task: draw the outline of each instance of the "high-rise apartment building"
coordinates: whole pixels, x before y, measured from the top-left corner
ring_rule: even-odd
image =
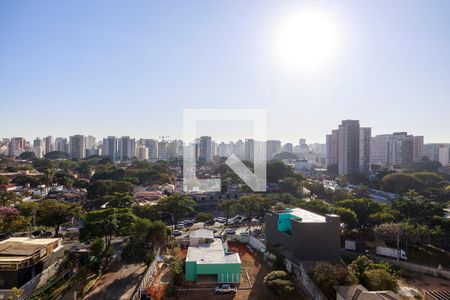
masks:
[[[103,143],[102,156],[106,157],[110,157],[111,159],[116,160],[119,158],[118,151],[118,139],[114,136],[107,136],[109,137],[103,139]]]
[[[360,172],[366,173],[370,171],[370,152],[371,132],[371,128],[369,127],[360,127],[359,148],[359,168]]]
[[[439,148],[439,161],[443,167],[445,167],[449,166],[450,158],[450,148],[446,147],[442,147],[444,148]]]
[[[422,160],[424,156],[424,137],[422,136],[413,136],[413,161],[417,161],[415,162],[422,161]]]
[[[387,166],[389,163],[389,154],[388,156],[389,148],[389,142],[392,138],[392,134],[384,134],[380,135],[377,135],[371,138],[370,147],[371,148],[370,153],[370,163],[373,165],[377,165],[383,167]]]
[[[275,155],[281,152],[281,141],[277,140],[268,140],[266,143],[266,159],[268,160],[272,159]]]
[[[388,142],[388,161],[389,165],[394,166],[403,166],[413,161],[413,136],[406,133],[408,132],[394,132]]]
[[[207,161],[207,162],[212,160],[212,144],[211,137],[209,136],[203,136],[201,137],[200,137],[198,145],[198,158],[201,160]]]
[[[287,143],[283,145],[282,150],[284,152],[292,153],[293,151],[293,144],[291,143]]]
[[[358,120],[344,120],[340,126],[339,124],[339,142],[338,171],[339,175],[346,175],[359,172],[359,159],[360,145],[359,141],[360,135],[360,128]]]
[[[8,147],[8,155],[13,156],[18,156],[23,152],[25,151],[26,145],[26,141],[24,138],[20,137],[12,137],[10,141]]]
[[[44,138],[44,154],[46,154],[53,151],[54,149],[53,141],[53,137],[52,136],[48,136]]]
[[[140,140],[136,142],[136,157],[137,159],[142,161],[150,159],[149,158],[149,149],[146,147],[145,142],[143,139],[140,139]]]
[[[69,141],[69,153],[71,158],[85,158],[86,156],[86,139],[84,135],[73,135],[75,136],[70,136]]]
[[[128,136],[123,136],[119,139],[118,144],[118,160],[129,160],[135,157],[135,139],[132,139]]]
[[[169,159],[168,152],[168,142],[163,140],[158,142],[158,159],[161,160],[167,160]]]
[[[253,139],[245,139],[245,152],[244,159],[253,162],[254,160],[254,151],[255,143]]]
[[[148,149],[149,153],[149,159],[152,160],[157,160],[158,158],[158,141],[157,141],[153,139],[145,139],[145,144]]]
[[[63,152],[68,154],[69,151],[68,146],[67,140],[66,138],[58,137],[55,139],[54,150],[56,151]]]

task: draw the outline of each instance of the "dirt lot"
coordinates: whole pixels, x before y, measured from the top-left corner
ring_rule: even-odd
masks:
[[[236,295],[215,295],[212,288],[205,290],[196,290],[182,291],[178,292],[178,299],[188,300],[207,299],[215,299],[254,300],[270,300],[275,298],[273,294],[268,290],[266,288],[263,282],[264,277],[273,269],[258,255],[249,251],[245,244],[235,243],[229,243],[230,251],[238,252],[239,253],[244,271],[242,274],[241,285]],[[287,300],[292,299],[309,299],[301,290],[294,295],[288,298],[283,298]],[[248,273],[250,279],[250,283],[249,283],[245,272]]]
[[[425,291],[442,290],[446,290],[450,289],[450,281],[448,280],[416,273],[409,273],[408,276],[404,276],[400,281],[399,279],[399,284],[400,288],[413,288],[419,291],[423,294]]]

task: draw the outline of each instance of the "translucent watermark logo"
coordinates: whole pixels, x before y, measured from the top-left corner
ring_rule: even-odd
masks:
[[[185,192],[219,192],[221,189],[221,181],[217,178],[211,178],[203,179],[197,178],[196,171],[197,158],[201,155],[211,155],[210,140],[202,141],[198,142],[197,129],[199,122],[206,121],[235,121],[250,121],[253,125],[253,135],[246,140],[246,145],[245,149],[246,155],[254,164],[253,171],[246,166],[234,153],[230,155],[225,162],[242,180],[249,188],[255,192],[266,192],[266,109],[184,109],[183,114],[183,188]]]

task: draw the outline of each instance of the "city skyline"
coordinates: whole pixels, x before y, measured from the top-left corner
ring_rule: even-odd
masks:
[[[445,142],[450,132],[447,113],[450,79],[448,75],[450,43],[445,37],[450,34],[446,12],[450,10],[450,3],[443,1],[428,3],[409,1],[365,3],[343,2],[331,5],[325,2],[283,2],[253,3],[232,1],[224,5],[217,3],[179,3],[175,5],[151,2],[136,2],[133,6],[110,2],[79,1],[76,6],[66,2],[54,3],[43,1],[27,4],[5,1],[0,4],[0,65],[0,102],[7,111],[0,120],[2,135],[35,137],[51,132],[55,136],[67,136],[80,132],[97,136],[121,135],[150,136],[166,135],[178,138],[182,136],[181,116],[183,108],[226,107],[267,108],[268,137],[292,141],[301,136],[310,141],[321,142],[326,131],[342,119],[358,119],[374,129],[373,135],[389,132],[395,128],[425,136],[428,142]],[[274,46],[289,44],[289,38],[279,41],[279,30],[284,30],[283,23],[304,12],[318,16],[331,15],[338,27],[339,44],[330,63],[307,74],[286,69],[272,52]]]

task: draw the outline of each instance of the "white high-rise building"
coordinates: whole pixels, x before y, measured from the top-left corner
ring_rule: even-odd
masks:
[[[405,132],[394,132],[388,142],[388,159],[389,165],[394,166],[402,166],[413,161],[413,137]]]
[[[158,158],[158,143],[156,140],[152,139],[145,139],[145,144],[146,146],[149,150],[149,159],[152,160],[157,160]]]
[[[119,160],[129,160],[135,157],[135,139],[132,139],[128,136],[122,136],[119,140],[118,144],[119,146],[118,148]]]
[[[158,159],[161,160],[167,160],[169,159],[168,154],[168,142],[163,140],[158,142]]]
[[[442,166],[446,167],[449,166],[450,156],[450,148],[444,147],[446,148],[439,148],[439,162],[440,162]]]
[[[136,157],[137,159],[142,161],[150,159],[149,158],[149,149],[146,147],[145,142],[145,141],[141,139],[142,140],[137,141],[136,144]]]

